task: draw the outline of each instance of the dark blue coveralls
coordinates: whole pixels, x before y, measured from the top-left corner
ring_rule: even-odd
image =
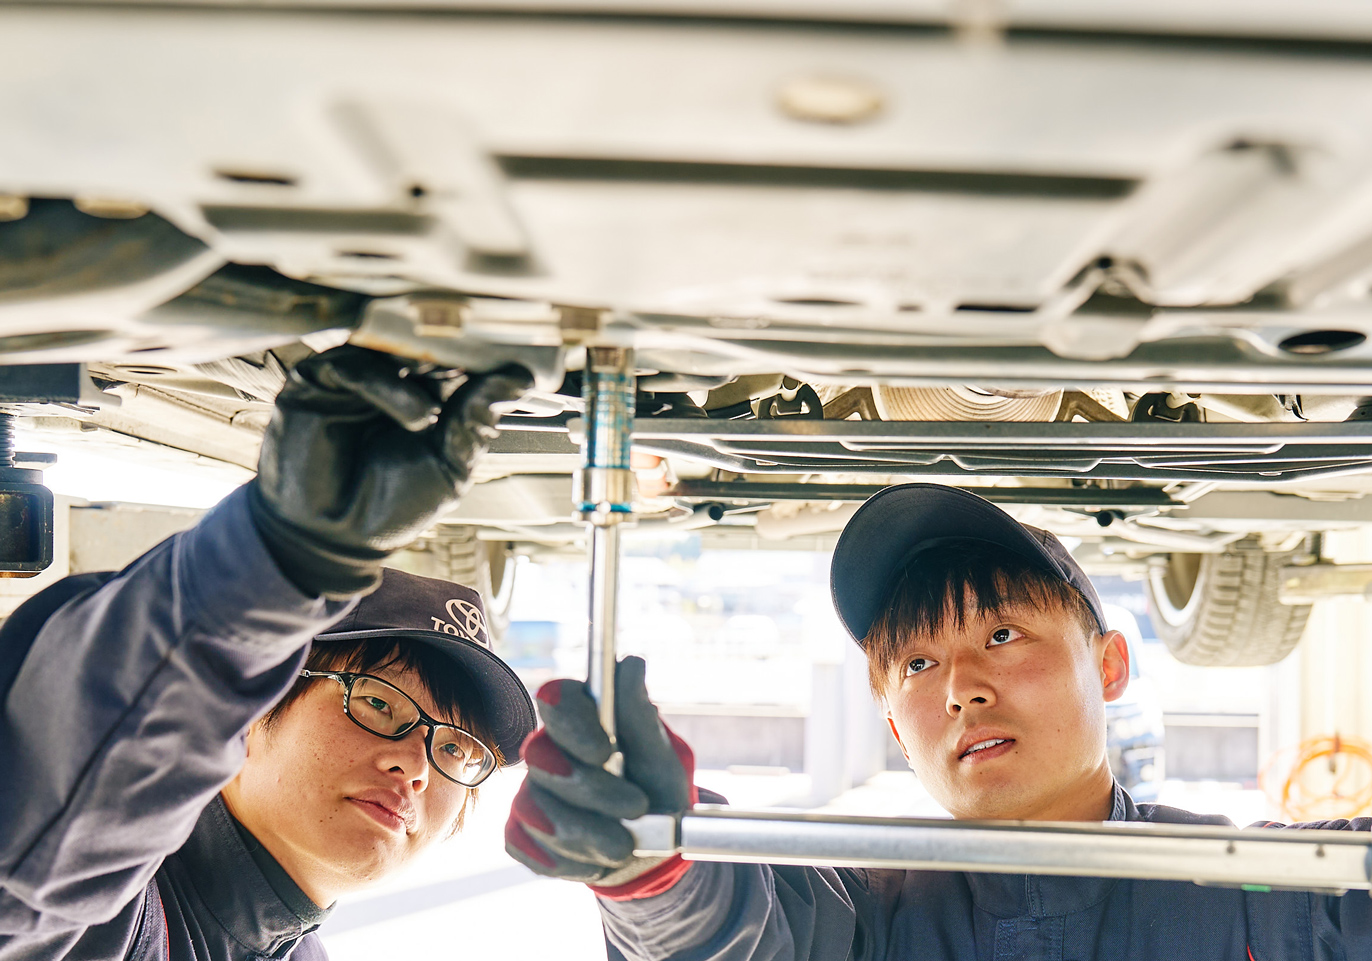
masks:
[[[17,669],[0,673],[0,960],[169,959],[173,961],[284,958],[312,961],[326,957],[314,931],[326,917],[226,810],[217,793],[242,765],[247,725],[290,689],[313,638],[345,613],[351,604],[306,598],[284,578],[256,534],[241,489],[207,514],[196,527],[160,544],[92,594],[62,606],[33,640]]]

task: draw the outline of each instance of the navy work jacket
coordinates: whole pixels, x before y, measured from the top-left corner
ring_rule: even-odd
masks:
[[[0,961],[119,960],[254,961],[260,958],[322,959],[325,953],[313,932],[325,916],[228,812],[217,794],[242,766],[247,726],[291,688],[313,637],[346,613],[351,604],[307,598],[282,575],[255,531],[241,489],[208,513],[197,526],[158,545],[93,593],[71,600],[57,611],[0,677],[13,676],[0,693]]]
[[[1336,896],[1298,892],[1260,893],[1174,882],[950,872],[837,869],[697,862],[674,887],[659,895],[637,901],[599,901],[611,957],[643,961],[1059,961],[1351,961],[1372,961],[1372,898],[1363,890]],[[1234,826],[1226,818],[1200,815],[1160,805],[1137,805],[1116,784],[1113,820]],[[1296,826],[1340,830],[1370,830],[1372,818]]]

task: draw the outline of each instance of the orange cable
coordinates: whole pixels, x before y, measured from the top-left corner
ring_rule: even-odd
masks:
[[[1294,822],[1346,818],[1372,813],[1372,745],[1359,739],[1347,738],[1336,733],[1331,736],[1321,736],[1305,740],[1295,747],[1275,753],[1260,773],[1260,783],[1270,799]],[[1316,775],[1312,765],[1325,760],[1328,769],[1319,773],[1324,783],[1310,783]],[[1286,772],[1279,785],[1275,783],[1275,771],[1280,768]],[[1288,755],[1290,759],[1290,767],[1278,762]]]

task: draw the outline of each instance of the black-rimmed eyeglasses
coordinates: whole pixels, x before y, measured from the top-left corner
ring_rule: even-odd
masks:
[[[371,733],[389,740],[401,740],[417,726],[426,725],[428,729],[425,741],[428,757],[433,768],[446,778],[465,787],[476,787],[494,771],[497,765],[496,754],[474,735],[456,726],[439,721],[427,715],[408,694],[386,681],[372,675],[350,672],[303,670],[299,676],[307,678],[332,678],[344,687],[344,712],[354,723]]]

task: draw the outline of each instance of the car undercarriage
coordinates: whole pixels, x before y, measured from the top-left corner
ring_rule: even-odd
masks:
[[[0,403],[29,435],[116,447],[196,470],[249,474],[274,397],[297,360],[343,341],[475,372],[518,362],[537,376],[449,525],[469,541],[525,551],[584,550],[586,528],[573,517],[573,478],[581,463],[587,349],[632,349],[637,529],[768,540],[833,536],[863,499],[883,484],[920,478],[973,487],[1025,520],[1072,539],[1089,569],[1147,578],[1162,636],[1182,659],[1204,664],[1273,663],[1296,645],[1310,607],[1283,585],[1321,563],[1321,534],[1372,522],[1372,127],[1372,22],[1344,5],[1242,18],[1217,4],[1166,13],[1133,3],[916,6],[736,3],[727,10],[646,1],[614,5],[158,3],[0,4],[7,61],[0,75]]]

